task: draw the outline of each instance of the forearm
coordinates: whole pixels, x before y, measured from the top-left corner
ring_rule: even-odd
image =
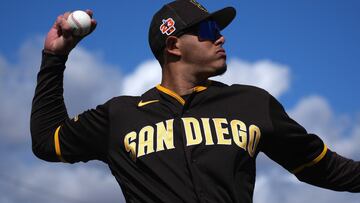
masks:
[[[33,152],[40,158],[49,161],[58,161],[55,151],[53,134],[55,130],[68,116],[63,97],[63,73],[65,68],[66,56],[59,56],[43,53],[41,67],[37,77],[37,84],[32,104],[31,119],[30,123],[31,131]]]
[[[329,150],[325,157],[315,165],[308,167],[296,174],[297,178],[302,181],[321,187],[333,190],[339,191],[360,192],[360,162],[356,162],[350,159],[345,158]]]

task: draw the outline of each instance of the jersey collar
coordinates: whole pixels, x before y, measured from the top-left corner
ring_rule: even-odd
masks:
[[[159,84],[156,87],[157,90],[168,95],[176,100],[182,105],[184,106],[185,104],[185,100],[179,95],[173,91]],[[200,92],[205,90],[210,86],[211,82],[212,81],[208,80],[205,85],[199,86],[194,87],[193,89],[193,93],[195,93]]]

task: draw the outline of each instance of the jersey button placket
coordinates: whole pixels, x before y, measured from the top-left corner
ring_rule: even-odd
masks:
[[[189,147],[185,146],[186,144],[186,137],[184,129],[182,129],[184,142],[184,146],[185,154],[188,164],[188,168],[190,171],[193,181],[194,186],[199,202],[205,202],[203,196],[204,196],[201,189],[202,187],[200,182],[197,168],[197,164],[198,160],[194,157],[192,155],[191,151],[192,147]],[[181,117],[191,117],[190,112],[190,105],[192,100],[195,95],[196,94],[192,94],[187,100],[183,107],[181,115]]]

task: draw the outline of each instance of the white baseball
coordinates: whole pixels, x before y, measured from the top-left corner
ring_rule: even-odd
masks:
[[[73,12],[68,16],[67,21],[72,29],[73,29],[73,35],[78,36],[83,36],[89,33],[91,28],[91,17],[85,12],[81,10],[78,10]]]

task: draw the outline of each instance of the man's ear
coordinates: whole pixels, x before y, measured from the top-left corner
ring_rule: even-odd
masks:
[[[170,54],[177,56],[181,56],[181,53],[179,49],[178,44],[179,38],[175,36],[170,36],[166,39],[165,44],[165,51],[169,53]]]

